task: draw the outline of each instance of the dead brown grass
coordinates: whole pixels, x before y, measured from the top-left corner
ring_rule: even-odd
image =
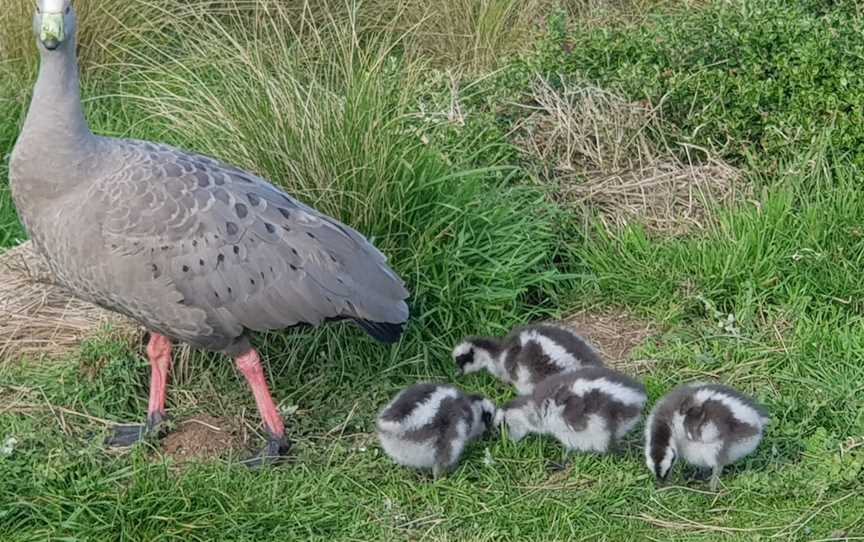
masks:
[[[589,85],[569,84],[557,89],[546,80],[537,80],[533,90],[531,113],[516,130],[517,144],[527,156],[539,165],[542,178],[556,187],[556,195],[570,205],[596,211],[608,229],[615,230],[628,223],[640,222],[651,230],[666,233],[680,233],[705,227],[711,220],[711,210],[718,205],[731,205],[741,197],[742,187],[738,170],[714,157],[708,150],[663,142],[663,125],[658,106],[643,102],[630,102],[611,92]]]
[[[546,15],[556,3],[550,0],[449,0],[441,2],[428,2],[424,0],[401,0],[399,12],[396,23],[407,35],[406,45],[409,51],[421,58],[429,59],[433,65],[475,73],[495,68],[511,54],[530,49]]]
[[[406,52],[437,67],[459,72],[478,73],[496,68],[511,55],[531,50],[545,28],[548,16],[561,10],[567,13],[571,24],[583,27],[637,21],[656,6],[689,4],[698,0],[443,0],[435,3],[422,0],[300,0],[289,2],[282,0],[101,0],[76,3],[79,19],[79,54],[83,73],[104,67],[114,75],[118,65],[136,61],[136,51],[142,44],[183,30],[177,23],[184,20],[199,24],[204,15],[214,15],[236,23],[251,24],[250,28],[272,26],[272,21],[282,18],[291,22],[282,34],[300,36],[318,33],[335,21],[356,27],[358,34],[385,32],[397,34]],[[35,68],[37,54],[29,22],[33,12],[33,0],[5,0],[0,15],[0,70],[5,64],[23,65]]]
[[[659,326],[653,322],[637,318],[624,309],[613,308],[583,310],[566,318],[564,323],[585,338],[599,351],[608,365],[629,374],[636,374],[648,371],[654,364],[654,360],[636,358],[631,355],[633,351],[660,332]]]
[[[711,0],[560,0],[559,5],[567,14],[572,22],[581,26],[606,26],[618,24],[637,24],[645,19],[650,13],[661,9],[665,12],[693,9],[706,4]]]
[[[133,343],[141,339],[142,331],[135,323],[123,317],[72,297],[63,289],[50,283],[50,273],[38,256],[33,253],[31,243],[27,242],[0,255],[0,363],[11,362],[25,359],[60,358],[76,350],[82,340],[92,337],[110,325],[112,333]]]

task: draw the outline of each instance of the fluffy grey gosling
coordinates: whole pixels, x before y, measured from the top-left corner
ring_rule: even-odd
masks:
[[[764,408],[735,390],[725,385],[702,383],[690,383],[679,386],[660,399],[650,413],[645,432],[645,454],[647,467],[661,480],[665,479],[679,456],[691,465],[712,470],[710,488],[714,492],[719,484],[719,477],[723,467],[751,453],[761,441],[764,427],[770,421]]]
[[[419,383],[402,390],[381,412],[377,420],[377,434],[382,447],[389,457],[400,465],[421,469],[432,469],[433,477],[437,478],[453,469],[457,463],[467,443],[483,434],[492,424],[496,409],[491,401],[479,395],[467,395],[454,386],[443,384]]]
[[[520,397],[504,405],[496,414],[496,425],[506,424],[510,437],[517,442],[530,432],[551,435],[563,444],[565,457],[572,451],[607,453],[619,439],[633,428],[638,421],[647,398],[644,386],[631,378],[605,367],[591,367],[549,377],[536,386],[532,395]]]
[[[589,366],[604,366],[599,353],[580,336],[567,328],[546,324],[516,327],[506,337],[468,337],[455,347],[452,353],[459,374],[467,374],[485,369],[502,381],[513,384],[521,396],[531,394],[537,384],[547,377]]]

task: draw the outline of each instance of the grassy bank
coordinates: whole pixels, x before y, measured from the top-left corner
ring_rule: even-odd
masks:
[[[87,116],[98,133],[160,140],[211,154],[255,171],[369,235],[410,285],[413,321],[400,345],[381,347],[346,325],[268,334],[256,338],[295,444],[289,465],[250,472],[234,461],[259,442],[254,401],[226,358],[197,354],[176,364],[167,405],[177,434],[190,434],[190,418],[221,426],[234,444],[214,451],[217,458],[182,463],[167,441],[118,454],[104,451],[100,437],[111,422],[139,420],[146,407],[149,367],[139,351],[107,332],[62,359],[0,364],[0,440],[17,439],[0,463],[0,540],[520,540],[725,539],[840,540],[864,537],[864,414],[864,326],[860,272],[864,250],[864,190],[860,185],[861,102],[852,77],[858,71],[860,15],[852,2],[528,2],[447,0],[438,11],[412,1],[285,3],[254,0],[109,2],[82,6],[82,67]],[[638,430],[618,457],[579,456],[561,473],[548,468],[561,452],[555,443],[538,437],[517,444],[498,436],[474,444],[453,476],[433,483],[384,459],[372,434],[376,410],[404,385],[423,379],[455,380],[448,351],[461,335],[504,331],[516,323],[613,308],[637,316],[654,330],[623,360],[622,369],[643,379],[653,400],[685,378],[717,378],[756,396],[774,417],[765,440],[756,453],[727,470],[718,495],[677,469],[669,486],[657,487],[644,465]],[[643,173],[636,137],[665,163],[684,168],[723,159],[735,166],[740,198],[704,206],[699,227],[659,230],[636,214],[615,222],[616,198],[607,191],[604,210],[567,196],[617,156],[607,176]],[[24,113],[36,61],[29,37],[29,3],[18,0],[0,17],[0,158],[0,246],[10,247],[23,237],[5,187],[5,163]],[[592,85],[614,94],[615,112],[635,111],[625,131],[607,112],[590,134],[612,134],[603,143],[583,130],[556,130],[555,117],[536,103],[538,77],[553,91]],[[502,403],[514,393],[488,376],[471,375],[458,383]],[[550,132],[565,143],[546,145]],[[573,111],[592,111],[582,100]]]

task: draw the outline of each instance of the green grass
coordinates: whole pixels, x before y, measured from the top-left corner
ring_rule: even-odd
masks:
[[[576,25],[576,31],[566,31],[560,19],[552,24],[557,36],[548,46],[538,64],[541,71],[584,78],[623,92],[627,97],[660,105],[664,117],[679,129],[673,136],[698,145],[713,147],[739,162],[756,156],[766,161],[765,168],[811,144],[826,126],[834,126],[833,141],[859,165],[864,165],[864,140],[861,135],[864,94],[854,81],[864,66],[864,47],[860,39],[864,21],[854,2],[749,0],[735,3],[712,2],[703,9],[682,10],[671,16],[658,15],[636,28],[586,28]]]
[[[492,50],[458,51],[460,30],[431,44],[405,24],[418,14],[374,9],[384,1],[347,9],[334,4],[305,16],[274,3],[263,18],[264,2],[231,2],[215,16],[200,15],[200,4],[142,2],[117,12],[88,7],[84,71],[87,116],[100,133],[156,139],[203,151],[255,170],[371,236],[410,285],[413,319],[400,345],[378,346],[352,327],[340,325],[257,336],[274,394],[282,407],[298,407],[286,422],[296,444],[288,465],[251,472],[236,464],[237,456],[179,467],[147,445],[119,455],[101,448],[106,422],[140,420],[146,407],[149,367],[139,352],[106,334],[66,359],[0,365],[0,442],[16,437],[15,450],[0,459],[0,540],[508,540],[755,539],[810,540],[864,536],[864,285],[864,195],[856,91],[839,80],[856,69],[860,20],[853,3],[751,1],[657,12],[644,22],[570,31],[554,26],[534,52],[512,63],[507,55],[524,47],[477,38]],[[755,396],[768,407],[774,419],[759,450],[727,470],[718,496],[676,469],[669,487],[657,487],[643,463],[639,431],[632,433],[621,456],[578,456],[562,474],[548,470],[561,451],[553,441],[533,437],[515,445],[502,435],[473,444],[455,474],[435,483],[382,457],[372,433],[376,411],[403,386],[424,379],[454,381],[449,350],[462,334],[502,332],[517,323],[602,306],[624,306],[662,329],[632,355],[648,362],[642,377],[653,400],[684,379],[715,377]],[[508,139],[508,129],[523,115],[506,100],[523,97],[536,72],[587,78],[635,99],[665,97],[666,138],[720,147],[745,169],[745,182],[757,187],[752,199],[719,211],[709,229],[664,238],[635,225],[615,232],[556,204]],[[253,398],[226,358],[198,354],[174,367],[168,409],[175,422],[203,412],[258,426]],[[0,44],[18,56],[0,66],[0,157],[11,151],[32,81],[32,59],[25,48],[13,49],[26,22],[24,1],[0,21]],[[10,246],[23,236],[4,184],[0,188],[0,246]],[[462,118],[453,115],[449,75],[434,68],[458,58],[472,69],[458,96]],[[502,403],[514,392],[484,375],[470,375],[458,383]],[[474,29],[496,29],[512,3],[502,3],[486,20],[465,22]],[[735,75],[709,66],[740,51]],[[815,79],[800,71],[816,68],[825,76]],[[769,120],[752,113],[770,107]],[[770,69],[783,76],[763,80]]]
[[[14,245],[18,239],[23,237],[11,199],[7,179],[7,157],[11,150],[19,128],[19,124],[23,119],[23,102],[21,89],[15,87],[19,82],[16,76],[13,80],[12,72],[4,64],[0,62],[0,119],[4,119],[0,123],[0,247],[8,247]]]

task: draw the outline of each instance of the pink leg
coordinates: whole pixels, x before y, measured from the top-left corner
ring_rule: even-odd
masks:
[[[148,410],[148,418],[156,414],[164,418],[165,412],[165,403],[167,375],[171,365],[171,341],[162,334],[152,333],[146,350],[151,366],[151,375],[150,394]]]
[[[244,375],[252,390],[261,418],[271,438],[281,439],[284,434],[284,425],[269,391],[257,351],[253,349],[235,359],[236,366]]]
[[[129,446],[150,435],[158,434],[158,428],[165,417],[165,398],[167,376],[171,365],[171,343],[169,338],[157,333],[151,333],[148,345],[146,349],[151,368],[150,396],[146,424],[120,425],[114,427],[111,434],[106,440],[106,445],[114,447],[122,447]]]

